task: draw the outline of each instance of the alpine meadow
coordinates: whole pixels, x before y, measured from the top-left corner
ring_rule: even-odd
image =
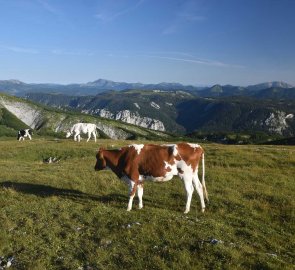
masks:
[[[1,219],[0,242],[0,254],[5,256],[2,261],[12,259],[12,269],[292,269],[294,265],[294,198],[295,148],[290,146],[270,146],[256,145],[234,146],[215,144],[202,144],[206,154],[206,181],[210,202],[207,206],[205,213],[201,213],[199,198],[194,192],[192,202],[192,208],[189,214],[183,214],[185,203],[185,191],[179,177],[164,183],[145,183],[144,208],[139,210],[136,206],[130,213],[126,211],[128,197],[126,185],[110,171],[94,172],[95,155],[99,146],[111,149],[126,145],[127,141],[103,139],[99,139],[97,143],[84,141],[77,143],[71,140],[35,136],[32,141],[26,140],[16,144],[15,139],[2,138],[0,142],[1,148],[0,158],[1,174],[0,193]],[[47,157],[57,157],[57,162],[47,163]],[[141,141],[128,141],[130,143],[141,143]]]

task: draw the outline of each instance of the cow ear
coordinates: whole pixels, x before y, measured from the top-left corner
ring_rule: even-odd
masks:
[[[98,153],[99,158],[102,159],[103,159],[103,149],[101,148],[99,148]]]

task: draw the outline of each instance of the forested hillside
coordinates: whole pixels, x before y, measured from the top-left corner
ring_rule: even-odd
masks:
[[[78,111],[113,119],[124,120],[117,117],[122,111],[128,111],[132,119],[132,114],[142,117],[148,117],[162,122],[166,131],[178,134],[184,134],[196,131],[211,132],[263,132],[270,135],[295,136],[295,100],[289,99],[284,100],[278,99],[266,99],[243,96],[217,97],[196,97],[188,92],[180,91],[162,91],[156,90],[150,91],[130,90],[118,92],[112,91],[102,93],[95,96],[86,96],[84,97],[34,93],[28,94],[27,98],[50,106]]]
[[[99,135],[104,138],[121,139],[133,139],[137,138],[148,139],[156,139],[171,138],[171,136],[163,132],[152,130],[121,122],[90,115],[84,114],[77,112],[67,112],[51,108],[36,104],[30,101],[2,94],[0,94],[0,134],[9,136],[16,133],[19,129],[29,127],[35,130],[39,134],[63,137],[65,136],[65,132],[74,124],[78,122],[89,122],[97,124]]]

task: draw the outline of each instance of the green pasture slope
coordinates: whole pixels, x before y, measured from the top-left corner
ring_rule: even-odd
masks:
[[[206,180],[210,203],[203,215],[200,211],[200,203],[194,192],[191,213],[183,215],[185,205],[185,192],[181,181],[177,178],[165,183],[145,183],[144,208],[138,211],[136,198],[132,212],[127,212],[127,187],[109,171],[94,172],[96,150],[101,144],[108,149],[132,143],[124,141],[100,140],[96,143],[83,141],[79,143],[69,140],[37,137],[31,141],[18,142],[15,138],[0,139],[0,257],[15,258],[10,269],[200,269],[294,269],[294,241],[295,147],[279,146],[234,146],[210,144],[204,146],[206,153]],[[47,164],[42,161],[50,156],[61,158],[58,163]]]

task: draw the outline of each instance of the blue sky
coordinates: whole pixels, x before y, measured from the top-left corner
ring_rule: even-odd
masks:
[[[247,85],[270,81],[284,81],[295,85],[295,0],[123,0],[0,0],[0,79],[18,79],[25,82],[70,83],[84,83],[101,78],[117,81],[150,83],[173,82],[196,85],[230,84],[237,85]]]

